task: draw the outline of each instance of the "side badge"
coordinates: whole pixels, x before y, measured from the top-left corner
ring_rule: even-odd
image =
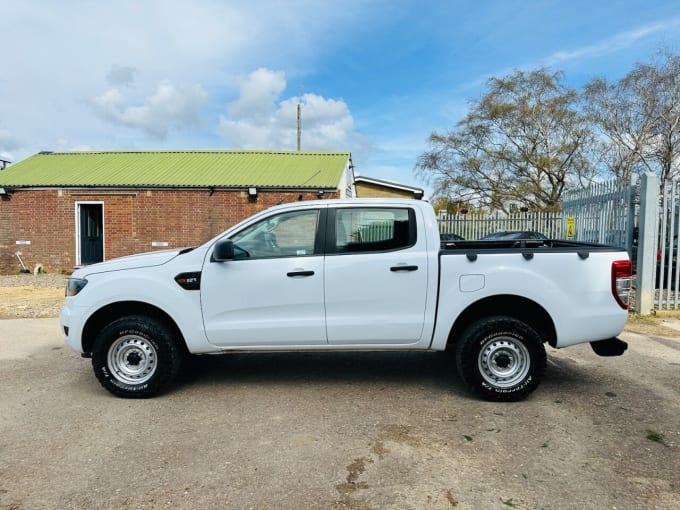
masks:
[[[181,273],[177,275],[174,279],[183,289],[188,290],[200,290],[201,272],[191,272],[187,273]]]

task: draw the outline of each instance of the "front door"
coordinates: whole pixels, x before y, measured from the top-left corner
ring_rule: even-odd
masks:
[[[85,265],[103,262],[103,204],[79,204],[79,243],[80,255],[79,260],[81,265]]]
[[[306,209],[276,214],[247,227],[230,237],[234,244],[235,259],[222,262],[211,261],[209,256],[204,265],[201,278],[201,303],[206,334],[212,344],[224,347],[318,345],[326,343],[324,296],[323,224],[325,217],[325,209]]]

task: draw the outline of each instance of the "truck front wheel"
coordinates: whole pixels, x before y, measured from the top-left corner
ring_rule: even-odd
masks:
[[[466,385],[483,398],[494,401],[514,401],[523,399],[537,387],[544,373],[546,364],[546,352],[540,337],[533,328],[521,321],[510,317],[497,316],[482,319],[469,326],[462,334],[456,345],[456,360],[458,371]]]
[[[92,364],[96,376],[104,388],[118,396],[128,398],[146,398],[156,395],[174,380],[180,367],[181,355],[172,331],[161,321],[147,316],[127,316],[116,320],[105,326],[95,338],[92,354]]]

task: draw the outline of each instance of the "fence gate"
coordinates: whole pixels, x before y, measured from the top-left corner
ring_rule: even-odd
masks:
[[[679,216],[680,202],[680,181],[673,179],[665,182],[661,187],[658,222],[654,230],[657,235],[656,250],[657,257],[655,269],[654,286],[656,288],[654,305],[656,309],[672,309],[676,310],[680,308],[680,297],[677,291],[679,285],[680,273],[677,269],[678,239],[680,231],[680,220]]]

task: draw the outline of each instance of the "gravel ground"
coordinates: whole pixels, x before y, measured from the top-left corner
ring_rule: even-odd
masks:
[[[429,353],[307,353],[239,354],[199,357],[186,367],[176,385],[159,398],[138,401],[114,398],[99,385],[88,362],[65,346],[56,319],[0,320],[0,509],[123,509],[132,510],[199,509],[364,510],[376,509],[493,510],[599,510],[680,509],[680,379],[680,340],[624,333],[630,351],[620,358],[598,358],[586,345],[550,352],[545,380],[531,398],[519,403],[485,403],[470,396],[456,376],[449,356]]]
[[[64,286],[67,275],[53,273],[42,273],[38,275],[29,274],[7,275],[0,275],[0,287],[6,288],[17,287],[26,287],[26,286],[42,288],[64,288]]]
[[[17,319],[36,318],[57,317],[64,300],[64,290],[65,276],[58,274],[41,274],[37,276],[23,274],[19,275],[0,275],[0,319]]]

